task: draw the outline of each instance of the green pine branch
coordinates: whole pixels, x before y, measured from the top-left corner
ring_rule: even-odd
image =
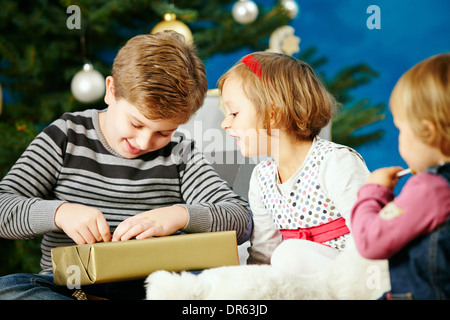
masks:
[[[384,104],[371,105],[368,100],[363,100],[355,103],[356,104],[345,105],[343,109],[334,117],[332,124],[332,135],[333,141],[350,146],[355,147],[380,140],[383,136],[385,132],[381,129],[374,129],[370,126],[384,119],[384,114],[386,107]]]

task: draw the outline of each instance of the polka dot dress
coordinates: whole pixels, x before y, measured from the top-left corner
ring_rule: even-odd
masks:
[[[298,179],[288,194],[282,195],[277,185],[278,177],[278,170],[276,165],[272,159],[264,161],[259,165],[258,179],[259,187],[261,191],[261,199],[266,209],[270,214],[275,225],[280,229],[294,229],[315,227],[332,221],[341,217],[339,210],[335,207],[333,202],[323,191],[319,182],[318,175],[320,166],[323,161],[325,156],[334,149],[341,146],[318,137],[300,169],[301,171]],[[323,243],[342,251],[345,247],[345,242],[348,234]]]

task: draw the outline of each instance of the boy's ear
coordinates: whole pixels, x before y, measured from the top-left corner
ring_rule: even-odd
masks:
[[[427,120],[423,120],[421,121],[422,127],[422,137],[423,141],[431,146],[435,146],[434,145],[437,140],[437,132],[436,127],[431,121]]]
[[[115,99],[114,79],[112,76],[108,76],[105,81],[106,87],[106,91],[104,100],[107,105],[110,105]]]

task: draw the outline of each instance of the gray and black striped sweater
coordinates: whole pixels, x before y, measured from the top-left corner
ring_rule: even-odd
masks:
[[[82,112],[67,113],[43,130],[34,140],[0,183],[0,237],[12,239],[22,238],[30,238],[43,234],[41,267],[45,271],[51,270],[51,259],[50,250],[55,247],[75,244],[72,240],[54,224],[54,215],[58,207],[65,202],[78,203],[97,208],[103,213],[111,228],[111,234],[119,223],[129,217],[142,212],[164,206],[179,204],[187,208],[189,213],[189,222],[182,231],[190,233],[215,231],[236,230],[239,244],[248,238],[251,219],[246,201],[231,191],[197,149],[192,141],[175,136],[169,144],[161,149],[133,159],[123,158],[110,148],[101,132],[98,121],[99,110],[87,110]]]

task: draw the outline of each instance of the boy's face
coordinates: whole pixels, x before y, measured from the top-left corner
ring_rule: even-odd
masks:
[[[170,141],[174,132],[178,127],[179,124],[166,120],[150,120],[143,116],[134,105],[123,99],[116,100],[114,96],[113,82],[112,78],[106,80],[107,86],[107,91],[105,97],[105,101],[109,106],[106,113],[101,114],[100,121],[100,125],[103,133],[109,145],[119,154],[125,158],[132,159],[153,151],[158,150],[167,145]]]

